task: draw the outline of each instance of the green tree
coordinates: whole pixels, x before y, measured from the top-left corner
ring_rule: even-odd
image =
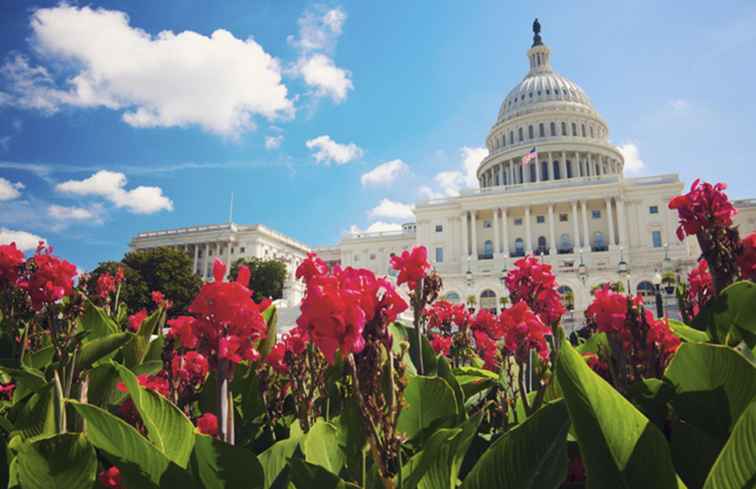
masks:
[[[105,272],[115,277],[118,268],[121,267],[124,273],[124,281],[121,286],[119,301],[127,305],[129,311],[132,312],[148,307],[152,302],[150,296],[151,290],[138,272],[129,266],[121,262],[113,261],[106,261],[99,264],[90,274],[89,278],[83,286],[89,296],[93,298],[96,294],[97,278]]]
[[[161,291],[165,297],[173,302],[173,307],[169,312],[170,316],[186,314],[188,307],[198,292],[202,282],[201,278],[192,271],[192,259],[181,251],[166,247],[134,251],[126,254],[121,262],[130,267],[139,275],[146,285],[146,291],[140,290],[139,300],[134,299],[134,305],[151,303],[151,291]],[[132,311],[132,304],[127,303]]]
[[[262,259],[254,258],[238,258],[232,265],[229,275],[232,280],[236,278],[240,265],[246,265],[250,269],[251,277],[249,286],[254,292],[254,299],[258,301],[265,297],[269,297],[273,300],[283,298],[283,289],[287,275],[287,268],[285,263],[275,259]]]

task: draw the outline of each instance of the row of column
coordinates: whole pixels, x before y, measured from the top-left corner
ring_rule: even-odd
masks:
[[[590,248],[590,231],[588,217],[588,208],[586,199],[570,201],[573,239],[571,244],[584,248]],[[617,223],[618,237],[615,233],[614,213],[612,203],[612,198],[605,198],[605,211],[607,216],[608,238],[609,246],[619,245],[626,247],[625,207],[623,199],[616,199]],[[502,255],[507,258],[510,254],[509,239],[508,208],[493,208],[493,221],[492,225],[494,237],[493,243],[495,255]],[[462,247],[464,260],[471,254],[473,260],[478,260],[477,233],[477,210],[464,211],[461,217],[463,227],[462,232]],[[555,225],[555,204],[549,204],[548,209],[549,243],[549,252],[552,256],[557,253]],[[531,206],[524,206],[525,241],[525,253],[534,253],[531,231]],[[578,218],[582,221],[582,233],[579,232]],[[579,203],[582,212],[577,212]]]
[[[536,162],[535,180],[532,180],[529,165],[523,166],[520,158],[504,161],[488,169],[481,177],[481,186],[486,187],[527,183],[535,183],[548,180],[561,180],[568,178],[568,166],[566,162],[570,161],[570,178],[596,176],[621,173],[620,162],[618,160],[600,155],[592,155],[588,154],[588,158],[578,158],[578,168],[574,167],[575,162],[567,159],[566,152],[548,152],[547,170],[546,175],[542,174],[543,161]],[[559,178],[557,179],[553,164],[554,160],[559,162]],[[561,159],[556,160],[558,154]]]
[[[225,255],[222,259],[226,265],[226,274],[225,278],[227,278],[230,270],[231,252],[231,248],[233,244],[231,241],[221,241],[219,242],[189,243],[175,246],[179,249],[188,252],[192,246],[193,248],[193,272],[202,276],[206,275],[208,263],[210,263],[209,258],[211,245],[213,245],[220,250],[221,246],[225,246]],[[203,270],[199,270],[199,251],[202,246],[203,252]]]

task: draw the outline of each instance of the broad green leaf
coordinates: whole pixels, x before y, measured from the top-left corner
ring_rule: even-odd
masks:
[[[389,325],[389,331],[392,337],[392,351],[395,357],[398,357],[402,352],[402,344],[404,343],[409,347],[410,341],[408,331],[401,323],[395,322]],[[407,348],[403,357],[402,360],[408,375],[416,375],[417,373],[415,366],[410,355],[409,348]]]
[[[166,318],[165,311],[161,306],[143,320],[138,332],[134,336],[134,340],[124,347],[124,357],[126,366],[132,369],[143,362],[149,350],[151,337],[156,330],[160,329],[164,326]]]
[[[524,422],[505,434],[490,446],[463,481],[462,489],[511,488],[526,489],[530,488],[547,489],[560,487],[566,476],[567,470],[567,445],[566,438],[569,425],[569,419],[564,400],[545,405]]]
[[[751,489],[756,487],[756,398],[749,405],[743,413],[735,426],[731,436],[722,450],[704,484],[704,489]]]
[[[429,376],[435,375],[437,372],[437,356],[430,343],[427,336],[423,335],[421,339],[424,373],[424,375]],[[420,351],[418,347],[418,341],[416,330],[412,327],[408,327],[406,330],[408,340],[410,344],[410,356],[417,372],[419,373],[419,361],[418,352]]]
[[[5,367],[0,367],[0,372],[11,377],[15,386],[13,394],[13,403],[17,402],[32,393],[37,391],[48,383],[42,372],[30,367],[24,367],[20,369]]]
[[[700,329],[709,331],[713,340],[720,343],[724,341],[727,334],[733,326],[741,329],[752,335],[756,334],[756,283],[749,281],[740,281],[732,284],[727,287],[705,305],[693,321],[693,326]]]
[[[725,442],[738,418],[756,393],[756,367],[738,352],[726,346],[709,344],[687,343],[680,346],[665,373],[665,378],[674,386],[676,391],[671,401],[677,415],[688,423],[692,424]]]
[[[297,489],[360,489],[356,485],[346,482],[334,474],[329,472],[321,466],[312,464],[299,459],[292,459],[289,463],[292,481]]]
[[[412,456],[408,462],[404,464],[401,470],[401,479],[403,487],[420,487],[418,484],[439,457],[441,453],[442,448],[451,444],[454,438],[461,433],[461,429],[457,428],[450,429],[445,428],[434,431],[423,444],[422,448],[419,452]],[[444,485],[437,487],[455,487],[453,486],[448,486],[448,480],[444,480]],[[396,476],[397,484],[400,478]]]
[[[662,430],[668,417],[668,404],[674,394],[674,387],[668,382],[654,378],[648,378],[634,383],[630,385],[627,393],[629,398],[641,411],[644,415],[650,419]]]
[[[121,332],[121,328],[106,314],[104,310],[96,306],[90,300],[86,300],[84,315],[81,319],[81,326],[83,330],[88,332],[86,339],[89,341],[111,335],[116,333]]]
[[[264,479],[263,469],[255,454],[246,448],[229,445],[217,439],[198,433],[196,436],[190,464],[191,469],[196,479],[200,481],[204,489],[263,489]]]
[[[31,438],[37,436],[54,434],[56,432],[55,397],[52,383],[49,383],[33,394],[16,403],[9,413],[9,417],[13,422],[14,433],[18,433],[22,439]]]
[[[431,489],[443,487],[453,488],[457,486],[458,479],[463,460],[472,441],[476,434],[482,415],[477,415],[465,421],[455,429],[459,431],[445,443],[441,445],[432,460],[430,465],[420,481],[418,489]]]
[[[83,343],[80,350],[77,358],[76,367],[78,371],[89,369],[94,363],[109,356],[121,347],[131,341],[134,335],[127,332],[122,332],[102,337]]]
[[[54,347],[50,345],[33,352],[27,353],[23,358],[25,366],[40,370],[44,370],[52,361],[54,357]]]
[[[29,441],[22,445],[17,457],[18,463],[18,478],[23,489],[87,489],[92,487],[96,478],[97,466],[97,460],[94,448],[81,433],[66,433]]]
[[[682,322],[672,319],[668,320],[670,328],[678,337],[687,342],[692,342],[705,343],[711,340],[709,333],[693,328]]]
[[[702,487],[716,459],[724,445],[724,441],[709,434],[695,426],[679,419],[673,419],[670,425],[670,446],[674,465],[681,479],[690,487]]]
[[[453,373],[448,361],[444,356],[438,354],[437,361],[437,372],[439,377],[444,379],[453,390],[458,407],[460,407],[460,411],[463,419],[466,415],[466,411],[462,407],[465,401],[465,394]]]
[[[443,418],[454,416],[459,414],[454,392],[444,379],[437,377],[415,376],[410,378],[404,394],[406,403],[399,416],[397,430],[405,434],[410,440],[434,422]]]
[[[287,465],[297,448],[303,433],[292,430],[290,437],[275,443],[267,449],[257,456],[263,468],[265,479],[264,489],[267,489],[271,487],[278,476]]]
[[[276,307],[271,304],[268,308],[263,311],[262,315],[267,325],[267,333],[265,338],[260,343],[258,349],[261,355],[264,357],[271,351],[277,340],[277,333],[278,329],[277,326],[278,316]]]
[[[134,373],[116,362],[115,367],[124,383],[144,425],[147,429],[149,438],[154,444],[167,458],[183,468],[186,468],[194,443],[194,426],[184,413],[162,396],[141,387]]]
[[[666,439],[659,429],[634,406],[599,376],[591,370],[581,356],[567,341],[563,341],[558,355],[556,374],[565,399],[587,471],[587,487],[596,488],[610,487],[615,488],[685,488],[675,473]]]
[[[608,339],[606,333],[598,332],[593,334],[585,341],[576,346],[575,348],[580,354],[591,353],[598,355],[602,351],[609,351]]]
[[[322,466],[329,471],[335,474],[339,473],[345,462],[345,454],[339,445],[339,434],[336,426],[320,418],[309,430],[300,443],[306,461],[313,464]]]
[[[472,396],[493,386],[498,382],[498,375],[492,371],[480,368],[467,366],[453,369],[455,376],[465,395],[468,399]]]
[[[145,355],[141,363],[145,363],[153,361],[158,361],[162,363],[162,356],[165,339],[165,336],[159,336],[151,341],[150,340],[149,346]]]

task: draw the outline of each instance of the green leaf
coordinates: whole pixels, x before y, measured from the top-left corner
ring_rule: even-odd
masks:
[[[335,474],[339,473],[345,462],[345,454],[339,445],[339,434],[336,426],[320,418],[309,430],[300,443],[306,461],[313,464],[322,466],[329,471]]]
[[[557,378],[565,399],[587,471],[587,487],[656,488],[680,488],[685,487],[675,473],[666,439],[659,429],[634,406],[599,376],[591,370],[581,356],[567,341],[563,341],[559,352],[556,369]]]
[[[451,444],[454,438],[461,433],[461,429],[457,428],[450,429],[444,428],[432,433],[425,442],[421,450],[410,458],[408,462],[404,464],[401,470],[402,480],[403,487],[419,487],[420,480],[424,478],[429,470],[440,456],[442,448]],[[448,486],[449,480],[444,480],[444,485],[436,487],[455,487],[454,485]]]
[[[702,331],[689,326],[682,322],[672,319],[668,320],[670,328],[678,337],[687,342],[692,342],[705,343],[711,340],[710,336],[706,331]]]
[[[283,469],[287,467],[289,460],[293,455],[299,445],[302,433],[292,430],[290,437],[286,439],[278,441],[260,454],[258,458],[263,468],[265,479],[264,489],[270,488]]]
[[[429,376],[437,374],[437,356],[430,343],[427,337],[424,334],[421,339],[424,371],[424,375]],[[417,371],[419,372],[418,341],[416,330],[412,326],[405,329],[410,345],[410,356]]]
[[[400,413],[398,420],[397,430],[407,435],[410,440],[434,422],[443,418],[454,416],[459,414],[454,392],[447,382],[443,379],[438,377],[415,376],[410,378],[404,394],[406,404]]]
[[[135,335],[127,332],[122,332],[102,337],[83,343],[78,355],[76,365],[76,369],[80,371],[88,369],[96,362],[107,357],[124,345],[130,342]]]
[[[86,439],[83,434],[73,433],[65,433],[35,440],[23,444],[18,454],[18,476],[21,486],[25,489],[85,489],[93,487],[97,470],[97,460],[94,448]]]
[[[580,354],[591,353],[598,355],[601,351],[609,351],[608,337],[607,337],[606,333],[601,332],[592,334],[588,339],[577,346],[575,348]]]
[[[68,401],[85,421],[85,433],[87,438],[94,446],[115,458],[113,461],[120,469],[128,471],[128,476],[135,479],[141,476],[140,483],[145,478],[157,486],[163,480],[180,469],[169,461],[163,454],[133,427],[121,419],[98,407],[73,401]],[[124,488],[133,486],[125,482]],[[135,484],[133,487],[142,487]]]
[[[130,396],[147,430],[149,438],[154,444],[167,458],[183,468],[186,468],[194,443],[194,426],[181,410],[160,395],[141,387],[135,375],[122,365],[115,363],[115,367],[128,390]]]
[[[15,385],[16,386],[13,393],[13,403],[17,402],[30,394],[39,390],[47,384],[47,380],[41,372],[30,367],[24,367],[20,369],[5,367],[0,367],[0,372],[4,373],[12,378]]]
[[[753,397],[756,390],[756,367],[738,352],[726,346],[694,343],[688,343],[680,346],[665,373],[666,379],[675,386],[676,392],[671,401],[676,413],[684,420],[718,438],[723,442],[727,439],[736,421]]]
[[[217,439],[197,433],[190,463],[192,471],[205,489],[263,489],[265,478],[262,466],[253,452],[242,447],[229,445]]]
[[[86,300],[84,315],[81,319],[81,326],[83,330],[88,332],[87,340],[92,340],[108,336],[120,332],[121,328],[106,314],[104,310],[93,304],[90,300]]]
[[[454,369],[455,378],[460,385],[467,399],[478,393],[493,387],[498,381],[499,376],[490,370],[474,367],[465,366]]]
[[[477,432],[482,415],[477,415],[465,421],[455,429],[456,433],[440,446],[432,458],[429,465],[418,486],[419,489],[450,488],[457,487],[459,472],[468,449]],[[440,432],[445,430],[437,430]]]
[[[153,361],[158,361],[162,363],[162,356],[164,345],[165,340],[165,336],[159,336],[150,342],[146,353],[141,363],[145,363]]]
[[[463,419],[466,415],[466,411],[462,408],[465,402],[465,394],[453,373],[448,361],[444,356],[440,355],[437,358],[437,373],[439,377],[445,379],[454,392],[457,405],[460,409]]]
[[[402,344],[409,346],[410,342],[408,331],[400,322],[394,322],[389,325],[389,331],[392,337],[392,352],[396,358],[402,354]],[[402,358],[402,362],[404,365],[408,375],[417,375],[417,371],[410,355],[409,348],[404,350],[404,355]]]
[[[704,485],[704,489],[751,489],[756,487],[756,400],[752,400],[736,424],[731,436],[719,455]]]
[[[679,475],[689,487],[702,487],[716,459],[724,445],[724,441],[712,436],[699,428],[680,419],[673,419],[670,426],[670,446],[674,465]]]
[[[34,369],[43,370],[52,363],[54,355],[54,347],[50,345],[34,352],[26,354],[23,359],[24,365]]]
[[[565,479],[567,471],[567,447],[566,438],[569,425],[569,418],[564,401],[546,404],[520,425],[506,433],[489,447],[464,480],[461,489],[508,488],[558,488]]]
[[[262,315],[267,325],[267,333],[265,338],[260,343],[258,350],[263,357],[267,356],[277,341],[277,326],[278,316],[276,307],[271,304],[268,308],[263,311]]]
[[[297,489],[358,489],[358,486],[347,482],[318,465],[311,464],[305,461],[298,459],[292,459],[289,463],[291,471],[291,479]]]
[[[715,297],[707,303],[693,321],[693,326],[700,329],[709,331],[713,340],[720,343],[724,341],[725,337],[733,326],[754,335],[756,334],[756,283],[749,281],[740,281],[732,284],[721,291],[719,295]]]
[[[52,383],[49,383],[30,396],[27,397],[15,404],[9,414],[9,416],[13,421],[14,433],[18,433],[22,439],[25,439],[37,436],[54,434],[56,430],[55,403],[56,402]]]
[[[126,366],[132,369],[144,361],[150,347],[150,340],[155,330],[163,327],[165,323],[166,317],[165,311],[161,306],[147,317],[142,323],[139,330],[134,337],[133,341],[124,347],[124,357]]]

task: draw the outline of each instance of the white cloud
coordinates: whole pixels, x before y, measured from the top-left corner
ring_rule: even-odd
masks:
[[[346,99],[348,92],[353,89],[350,72],[343,68],[336,66],[332,55],[346,19],[346,14],[343,9],[338,8],[327,10],[320,5],[304,12],[298,21],[299,27],[299,36],[288,36],[289,43],[297,48],[300,53],[299,58],[291,70],[294,75],[301,76],[306,84],[314,89],[314,95],[318,97],[330,97],[334,102],[339,103]]]
[[[23,251],[34,250],[40,241],[46,241],[44,238],[28,232],[8,229],[9,228],[0,227],[0,244],[7,244],[15,242],[17,247]]]
[[[483,147],[477,147],[473,148],[469,147],[462,147],[460,153],[463,161],[463,165],[465,180],[465,184],[472,189],[478,186],[477,174],[476,173],[480,163],[488,154],[487,148]]]
[[[360,229],[358,226],[354,225],[351,226],[349,232],[353,235],[357,235],[366,233],[383,232],[395,232],[403,230],[401,224],[385,222],[382,221],[378,221],[371,224],[364,230]]]
[[[364,151],[354,143],[342,144],[337,143],[327,135],[322,135],[313,139],[306,141],[307,148],[316,150],[314,156],[317,162],[323,162],[326,164],[335,163],[338,165],[342,165],[362,157]]]
[[[674,99],[669,102],[669,106],[675,111],[682,112],[687,110],[690,106],[689,100],[681,99]]]
[[[265,148],[269,150],[273,150],[279,148],[283,142],[285,136],[281,135],[274,136],[265,136]]]
[[[83,107],[103,107],[125,111],[122,117],[125,122],[136,127],[169,127],[197,125],[210,132],[233,137],[254,127],[253,117],[260,116],[270,119],[292,117],[294,109],[281,78],[281,64],[253,39],[239,39],[226,30],[218,29],[208,36],[192,31],[179,32],[165,31],[153,35],[129,24],[129,19],[125,12],[62,4],[58,7],[35,10],[31,20],[32,35],[31,41],[35,51],[49,60],[49,66],[61,67],[67,73],[75,72],[66,81],[65,88],[58,88],[48,68],[30,65],[27,59],[19,55],[7,62],[0,71],[9,82],[13,103],[20,106],[54,112],[64,105]]]
[[[645,170],[645,162],[640,159],[638,147],[633,143],[629,143],[618,146],[617,148],[624,157],[624,174],[638,174]]]
[[[20,182],[13,183],[8,180],[4,178],[0,177],[0,201],[5,201],[12,200],[18,198],[22,194],[18,191],[26,187]]]
[[[453,197],[460,195],[460,189],[465,186],[465,177],[463,173],[459,171],[446,171],[438,173],[434,176],[434,180],[439,186],[444,195]]]
[[[401,176],[406,175],[409,171],[409,166],[399,159],[395,159],[381,164],[361,176],[361,182],[363,186],[387,184],[391,183]]]
[[[407,220],[414,220],[415,216],[413,211],[414,207],[413,205],[396,202],[384,197],[376,207],[370,210],[368,214],[372,218],[381,218]]]
[[[458,196],[463,188],[478,188],[477,171],[478,167],[481,161],[489,154],[485,147],[465,147],[460,148],[461,169],[457,170],[448,170],[437,173],[433,179],[440,189],[439,193],[428,187],[421,189],[421,194],[427,198],[438,198],[442,196]]]
[[[173,204],[171,200],[162,194],[162,189],[158,187],[139,186],[130,190],[125,189],[127,179],[123,173],[101,170],[84,180],[70,180],[56,185],[56,191],[84,196],[93,195],[105,198],[120,208],[125,208],[134,213],[141,214],[149,214],[164,210],[173,211]]]
[[[48,207],[48,215],[56,220],[65,221],[84,221],[101,222],[101,216],[102,208],[96,205],[90,208],[61,206],[53,204]]]
[[[429,186],[423,186],[418,187],[418,193],[421,199],[431,200],[445,197],[440,193],[435,191]]]

